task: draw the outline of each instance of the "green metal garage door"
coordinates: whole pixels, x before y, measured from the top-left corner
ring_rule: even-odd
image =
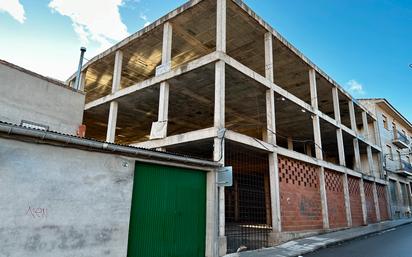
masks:
[[[150,164],[137,163],[134,178],[133,194],[128,247],[128,257],[205,257],[205,241],[206,177],[206,173],[194,170]]]

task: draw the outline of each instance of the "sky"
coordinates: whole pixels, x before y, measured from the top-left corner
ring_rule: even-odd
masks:
[[[304,0],[244,0],[251,8],[317,65],[353,95],[358,98],[378,97],[387,99],[408,119],[412,122],[412,68],[408,65],[412,64],[412,0],[347,0],[343,1],[325,0],[308,1]],[[185,2],[184,0],[0,0],[0,58],[49,77],[65,80],[76,71],[80,46],[87,47],[86,58],[90,59],[110,46],[154,21]]]

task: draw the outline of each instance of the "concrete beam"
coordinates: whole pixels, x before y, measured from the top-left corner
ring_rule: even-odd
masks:
[[[141,148],[150,149],[162,148],[190,142],[212,138],[217,137],[217,133],[218,129],[214,127],[203,129],[181,134],[170,136],[163,139],[151,140],[139,143],[134,144],[130,145]]]
[[[199,68],[208,64],[213,63],[219,60],[220,54],[216,52],[212,53],[195,60],[188,63],[182,65],[170,71],[138,83],[128,87],[120,90],[111,94],[88,103],[85,106],[85,111],[90,109],[107,103],[117,99],[128,95],[151,86],[157,85],[162,82],[181,75]]]
[[[274,147],[273,145],[263,141],[235,132],[230,130],[226,130],[225,136],[225,140],[226,139],[243,144],[249,146],[254,147],[254,148],[269,152],[273,152],[274,151]]]

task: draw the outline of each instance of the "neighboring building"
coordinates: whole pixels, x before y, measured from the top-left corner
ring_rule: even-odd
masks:
[[[171,154],[106,143],[48,131],[43,131],[0,122],[0,256],[19,257],[56,257],[105,256],[110,257],[159,256],[172,256],[193,257],[216,256],[208,251],[217,223],[214,195],[217,163]],[[158,245],[158,234],[169,241],[167,252],[163,251],[163,245]],[[152,215],[154,209],[168,215]],[[145,233],[151,231],[151,236]]]
[[[76,135],[82,123],[84,104],[85,98],[84,94],[69,87],[61,82],[38,74],[2,60],[0,60],[0,121],[16,124],[21,124],[32,127],[50,130],[72,135]]]
[[[377,99],[360,99],[359,101],[367,107],[371,111],[375,113],[378,120],[383,158],[383,166],[388,178],[391,204],[391,210],[393,218],[407,217],[411,217],[411,192],[412,170],[412,124],[385,99],[379,98]]]
[[[81,86],[86,95],[84,118],[88,137],[109,142],[187,154],[215,161],[227,166],[233,166],[233,187],[219,187],[218,194],[211,197],[219,207],[218,231],[207,243],[213,253],[218,247],[219,255],[235,251],[244,244],[249,250],[273,245],[297,236],[378,222],[389,218],[386,182],[383,174],[376,114],[368,110],[287,41],[240,0],[192,0],[90,60],[82,69]],[[156,246],[160,252],[168,247],[162,240]],[[72,86],[75,80],[74,74],[67,82]],[[163,215],[154,208],[151,215]]]

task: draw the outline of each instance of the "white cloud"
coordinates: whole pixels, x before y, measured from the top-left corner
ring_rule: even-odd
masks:
[[[25,11],[23,5],[18,1],[20,0],[0,0],[0,12],[6,12],[8,13],[15,19],[19,22],[23,24],[26,18],[25,15]]]
[[[150,25],[151,22],[150,22],[145,14],[141,13],[139,17],[145,22],[144,25],[145,28],[147,26]]]
[[[49,4],[50,8],[64,16],[69,16],[73,24],[73,29],[77,34],[82,44],[87,45],[90,41],[94,41],[100,44],[101,48],[106,48],[114,43],[123,39],[129,35],[126,25],[122,22],[119,7],[123,4],[123,0],[56,0],[52,0]]]
[[[357,81],[353,79],[351,80],[349,80],[346,84],[346,88],[349,92],[350,93],[355,95],[364,95],[365,93],[363,85]]]

